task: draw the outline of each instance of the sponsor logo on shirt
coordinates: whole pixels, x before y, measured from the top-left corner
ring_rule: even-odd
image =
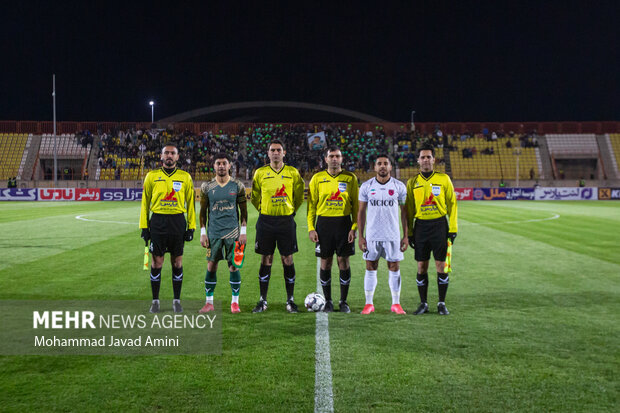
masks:
[[[178,205],[178,201],[176,197],[175,196],[175,191],[173,190],[168,194],[160,201],[160,205],[163,207],[177,207]]]
[[[342,207],[344,201],[342,197],[340,196],[341,192],[339,190],[334,193],[333,193],[327,198],[326,202],[326,206],[329,207]]]
[[[382,199],[373,199],[369,201],[370,205],[376,207],[392,207],[396,204],[396,200],[392,199],[380,200]]]
[[[278,190],[276,192],[271,198],[271,200],[272,204],[285,203],[286,203],[288,196],[286,192],[286,191],[284,183],[281,188]]]

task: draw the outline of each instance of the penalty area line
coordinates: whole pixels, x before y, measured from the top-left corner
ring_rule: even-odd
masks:
[[[328,320],[328,314],[321,311],[316,313],[316,326],[315,365],[315,405],[314,412],[334,412],[333,403],[332,374],[331,366]],[[320,258],[317,256],[317,292],[321,291],[320,276]]]

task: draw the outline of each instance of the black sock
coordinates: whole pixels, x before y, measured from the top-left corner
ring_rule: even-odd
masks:
[[[290,265],[291,266],[285,265],[283,266],[284,270],[285,285],[286,289],[287,297],[287,301],[292,300],[294,296],[295,276],[295,268],[294,264]]]
[[[153,299],[159,299],[159,295],[161,280],[161,268],[157,268],[151,267],[150,280],[151,281],[152,295]]]
[[[271,265],[265,265],[261,264],[259,271],[259,278],[260,296],[262,300],[267,300],[267,295],[271,273]]]
[[[439,273],[438,271],[437,275],[437,279],[439,296],[439,302],[445,302],[445,298],[447,293],[449,282],[449,275],[445,273]]]
[[[419,273],[418,272],[416,280],[418,288],[420,299],[422,303],[427,303],[428,281],[428,273],[421,274]]]
[[[183,277],[183,268],[182,266],[178,268],[177,268],[173,266],[172,271],[172,279],[173,291],[174,299],[180,299],[182,285]]]
[[[325,298],[328,302],[332,300],[331,293],[331,270],[328,270],[320,269],[320,280],[322,288]]]
[[[345,302],[346,302],[348,295],[349,288],[351,279],[351,271],[349,267],[348,269],[344,270],[340,270],[340,293],[341,291],[340,301]]]

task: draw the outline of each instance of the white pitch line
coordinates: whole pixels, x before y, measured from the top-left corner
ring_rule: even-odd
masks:
[[[315,406],[314,411],[318,413],[334,411],[333,404],[332,374],[331,368],[330,351],[328,321],[328,314],[320,311],[316,313],[316,326],[315,365]],[[320,258],[317,256],[317,292],[321,291],[320,276]]]
[[[555,213],[553,216],[545,218],[525,220],[514,221],[496,222],[483,222],[479,223],[465,222],[460,225],[494,225],[515,224],[535,222],[538,222],[557,219],[560,218],[560,214]]]
[[[74,217],[76,218],[76,219],[89,222],[109,223],[121,224],[132,225],[136,225],[136,223],[124,222],[119,221],[101,220],[92,219],[84,218],[84,215],[79,215]]]

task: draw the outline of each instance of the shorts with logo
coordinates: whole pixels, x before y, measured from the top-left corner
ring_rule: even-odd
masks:
[[[381,257],[385,258],[389,262],[398,262],[404,260],[404,255],[400,248],[400,241],[367,241],[367,251],[363,255],[364,260],[369,261],[376,261]]]
[[[219,238],[209,238],[209,247],[206,252],[206,260],[214,262],[218,262],[221,260],[226,260],[231,266],[234,258],[234,252],[236,241],[234,238],[223,239]]]
[[[338,257],[347,257],[355,254],[354,242],[348,243],[348,235],[351,229],[351,216],[331,217],[318,216],[316,224],[316,230],[320,241],[316,243],[315,254],[317,257],[326,258],[333,257],[334,251]]]
[[[167,251],[173,256],[183,256],[184,236],[186,229],[186,220],[184,214],[159,214],[153,213],[149,223],[149,228],[151,236],[151,240],[149,249],[152,254],[156,256],[164,256]]]
[[[445,261],[447,253],[447,244],[448,224],[446,216],[432,220],[426,220],[416,219],[414,227],[415,257],[416,261],[429,261],[431,250],[436,261]]]
[[[296,235],[296,224],[293,215],[281,216],[271,216],[261,214],[257,220],[256,231],[255,252],[262,255],[273,255],[277,244],[277,246],[281,256],[287,256],[297,252],[298,250]]]

